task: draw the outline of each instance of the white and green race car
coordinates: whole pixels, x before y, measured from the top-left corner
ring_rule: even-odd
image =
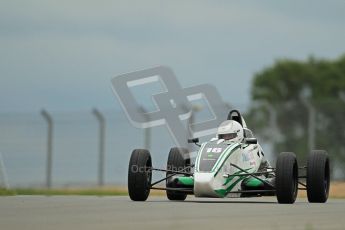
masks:
[[[279,203],[294,203],[296,199],[298,190],[307,190],[308,201],[322,203],[327,201],[328,197],[330,181],[330,171],[328,154],[323,150],[313,150],[309,156],[306,166],[299,167],[294,152],[284,152],[279,155],[275,167],[271,166],[264,156],[263,151],[257,140],[247,126],[239,111],[233,109],[228,116],[228,120],[222,123],[218,129],[217,137],[207,142],[200,144],[198,138],[190,139],[188,143],[194,143],[200,147],[193,165],[186,148],[172,148],[169,153],[166,170],[152,167],[152,161],[149,151],[144,149],[135,149],[132,153],[129,164],[128,175],[128,190],[130,198],[134,201],[146,201],[151,189],[165,190],[169,200],[185,200],[188,194],[197,197],[211,197],[215,198],[238,197],[276,196]],[[152,171],[161,171],[166,172],[166,177],[152,183]],[[165,181],[166,187],[157,187],[157,185]]]

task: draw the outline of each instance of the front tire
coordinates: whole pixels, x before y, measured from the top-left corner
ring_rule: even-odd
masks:
[[[276,164],[276,194],[278,202],[284,204],[291,204],[295,202],[297,196],[298,188],[298,166],[295,153],[290,152],[282,152],[278,157]]]
[[[185,167],[190,165],[189,153],[188,149],[175,147],[170,150],[167,163],[167,169],[170,170],[179,171],[184,169]],[[186,199],[187,195],[186,193],[175,191],[171,191],[167,190],[166,193],[168,199],[171,200],[177,200],[182,201]],[[173,178],[170,178],[166,180],[166,186],[167,188],[172,187],[173,183],[174,185]],[[167,172],[166,175],[167,177],[171,175],[173,173],[171,172]],[[185,171],[190,172],[190,169]]]
[[[136,201],[144,201],[147,199],[150,192],[150,188],[152,176],[152,162],[150,154],[148,150],[142,149],[135,149],[132,153],[129,164],[128,173],[128,192],[131,200]]]
[[[323,150],[313,150],[308,157],[307,166],[307,193],[308,201],[312,203],[324,203],[327,201],[329,192],[330,182],[330,171],[329,158],[327,152]]]

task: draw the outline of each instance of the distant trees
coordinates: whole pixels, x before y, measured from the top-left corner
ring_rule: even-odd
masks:
[[[277,154],[283,151],[292,151],[296,153],[301,160],[305,160],[310,148],[327,150],[334,162],[341,166],[345,166],[345,55],[336,60],[328,60],[318,59],[311,57],[306,61],[298,61],[286,59],[279,60],[272,66],[266,68],[255,75],[252,83],[251,96],[254,105],[249,113],[249,122],[254,128],[258,132],[262,134],[262,138],[274,140],[274,152]],[[272,116],[274,115],[275,129],[272,130]]]

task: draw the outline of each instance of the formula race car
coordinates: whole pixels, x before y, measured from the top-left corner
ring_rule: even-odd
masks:
[[[294,203],[297,196],[298,190],[306,190],[309,202],[323,203],[327,201],[330,183],[330,168],[328,154],[323,150],[313,150],[308,157],[306,166],[299,167],[294,152],[284,152],[278,155],[275,168],[264,158],[264,152],[251,131],[247,126],[239,111],[233,110],[229,112],[228,119],[219,126],[216,137],[207,142],[200,144],[198,138],[188,140],[189,143],[194,143],[200,147],[193,165],[187,149],[175,147],[170,150],[166,169],[160,169],[152,167],[152,161],[149,151],[144,149],[135,149],[132,153],[129,164],[128,175],[128,192],[132,201],[146,201],[151,189],[166,190],[168,200],[182,201],[186,199],[187,195],[193,195],[197,197],[211,197],[215,198],[238,197],[276,196],[279,203]],[[161,171],[166,172],[166,177],[152,183],[152,171]],[[158,184],[165,181],[166,187],[157,187]]]

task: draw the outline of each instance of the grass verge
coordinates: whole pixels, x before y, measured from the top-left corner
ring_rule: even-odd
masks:
[[[9,189],[0,188],[0,196],[25,195],[44,195],[48,196],[65,195],[84,195],[105,196],[109,196],[126,195],[128,194],[126,189],[124,188],[119,188],[115,187],[113,188],[65,188],[53,189],[31,188],[21,188],[13,189],[7,190]]]
[[[65,188],[53,189],[31,188],[21,188],[13,189],[7,190],[9,189],[0,188],[0,196],[26,195],[44,195],[48,196],[65,195],[82,195],[105,196],[109,196],[128,195],[127,189],[124,187],[106,187],[102,188]],[[331,184],[329,198],[345,198],[345,182],[332,182]],[[164,191],[151,190],[150,195],[159,195],[157,196],[165,195]],[[299,197],[304,198],[306,197],[306,191],[299,191]]]
[[[329,197],[330,198],[345,198],[345,182],[332,182],[330,186]],[[303,198],[307,197],[307,195],[306,191],[299,191],[299,197]]]

